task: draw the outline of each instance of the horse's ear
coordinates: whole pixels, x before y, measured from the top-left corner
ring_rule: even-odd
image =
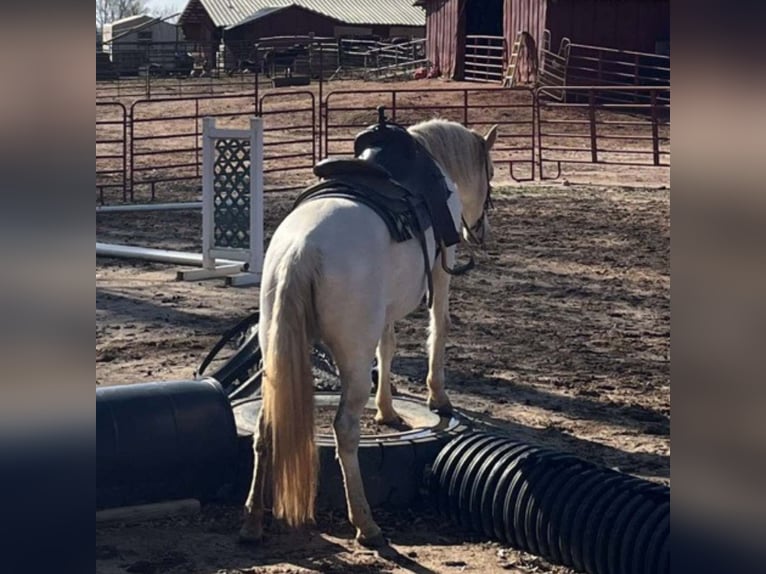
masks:
[[[496,124],[492,126],[484,137],[488,150],[492,149],[493,146],[496,140],[497,134],[498,125]]]

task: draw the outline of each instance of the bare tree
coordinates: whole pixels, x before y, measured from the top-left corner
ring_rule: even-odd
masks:
[[[153,8],[149,11],[150,15],[167,21],[173,24],[176,18],[169,18],[182,11],[175,8],[170,4],[166,4],[161,6],[157,6]]]
[[[96,23],[98,28],[104,27],[103,25],[125,17],[141,14],[146,11],[146,0],[96,0]]]

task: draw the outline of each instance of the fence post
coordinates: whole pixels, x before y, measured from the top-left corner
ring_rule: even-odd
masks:
[[[533,93],[533,114],[534,120],[533,133],[535,133],[537,137],[537,157],[539,169],[539,177],[541,181],[544,179],[543,174],[543,158],[542,137],[541,114],[541,107],[540,88],[536,88]],[[534,163],[533,165],[533,174],[534,172]]]
[[[130,200],[132,203],[134,200],[134,169],[135,165],[134,152],[134,114],[135,102],[130,108],[130,112],[129,116],[130,124],[129,130],[130,134],[130,163],[129,180],[130,186],[129,190]]]
[[[146,49],[146,59],[145,57],[146,65],[146,97],[147,99],[151,98],[151,84],[150,75],[151,77],[150,70],[150,51],[148,43]]]
[[[325,157],[322,153],[327,154],[327,146],[326,141],[323,147],[323,124],[326,118],[324,117],[323,112],[324,101],[323,100],[324,66],[323,62],[324,58],[323,53],[323,42],[320,41],[319,46],[319,78],[318,95],[319,117],[319,125],[318,123],[319,131],[319,157]]]
[[[397,92],[393,89],[391,93],[392,95],[392,115],[391,119],[392,121],[396,121],[396,96]]]
[[[317,134],[316,100],[315,99],[313,93],[311,93],[311,115],[312,137],[312,165],[317,163],[317,139],[319,136],[320,148],[320,154],[321,152],[321,128],[320,130],[320,134]],[[320,128],[321,126],[321,113],[320,115]]]
[[[660,166],[659,136],[657,110],[656,91],[652,89],[650,93],[651,111],[652,133],[653,159],[654,166]]]
[[[120,104],[123,113],[122,132],[122,140],[123,151],[122,166],[123,170],[122,175],[122,189],[123,201],[126,201],[127,197],[127,171],[128,167],[127,158],[128,148],[127,129],[128,118],[127,111],[124,105]]]
[[[253,61],[255,66],[254,73],[254,98],[257,106],[259,91],[259,85],[261,66],[261,57],[259,49],[259,46],[256,42],[253,53],[254,54]]]
[[[591,153],[593,164],[598,162],[597,144],[596,123],[596,118],[595,107],[596,103],[595,98],[595,93],[593,89],[589,89],[589,115],[590,131]]]
[[[214,224],[214,172],[214,146],[213,131],[215,127],[215,119],[208,116],[203,118],[203,143],[202,147],[203,157],[202,186],[203,190],[202,231],[202,266],[205,270],[215,267],[215,261],[210,252],[213,246]]]
[[[195,127],[195,152],[196,176],[199,177],[200,175],[200,160],[199,156],[200,144],[199,139],[200,135],[199,128],[199,99],[195,97],[195,115],[194,119]]]

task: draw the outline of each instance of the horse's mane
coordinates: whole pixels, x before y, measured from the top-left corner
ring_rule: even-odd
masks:
[[[485,150],[482,137],[477,133],[464,127],[462,124],[444,119],[431,119],[417,124],[409,128],[409,132],[420,144],[424,146],[433,157],[442,167],[459,188],[470,189],[477,185],[476,179],[483,176],[481,168],[485,160]]]

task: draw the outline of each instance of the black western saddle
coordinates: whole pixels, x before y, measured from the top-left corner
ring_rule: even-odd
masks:
[[[378,122],[360,133],[355,137],[353,158],[327,159],[315,164],[314,173],[323,180],[305,190],[295,202],[295,206],[314,199],[332,197],[350,199],[366,205],[375,211],[386,224],[394,241],[401,242],[414,238],[418,239],[423,253],[428,289],[427,303],[430,308],[433,302],[432,265],[427,251],[425,233],[431,227],[439,250],[460,243],[460,237],[447,204],[451,192],[438,165],[425,148],[404,128],[386,119],[384,107],[380,106],[378,110]],[[443,264],[448,272],[458,275],[467,271],[473,266],[473,259],[461,269],[448,269],[443,258]]]

